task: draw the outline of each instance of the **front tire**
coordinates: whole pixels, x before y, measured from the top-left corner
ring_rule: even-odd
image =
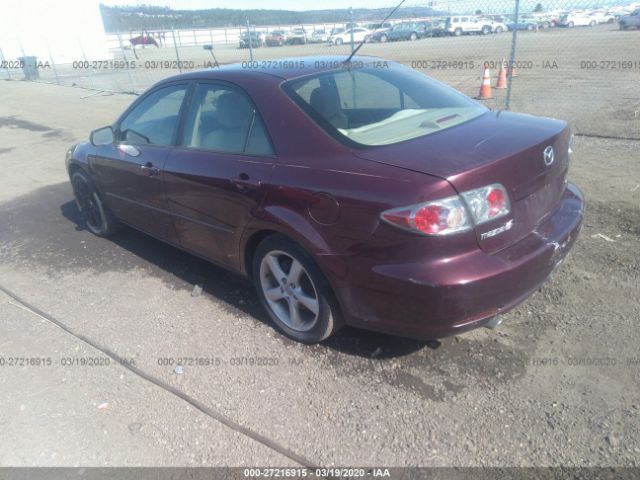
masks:
[[[343,40],[341,38],[337,38],[339,39],[336,39],[335,43],[338,47],[339,46],[343,44]]]
[[[495,33],[498,34],[502,33],[503,31],[502,27],[498,27],[495,29]]]
[[[327,281],[310,255],[294,242],[282,235],[273,235],[268,237],[259,244],[253,257],[252,274],[256,290],[263,306],[279,330],[292,339],[305,343],[317,343],[327,338],[337,331],[342,325],[339,308]]]
[[[456,28],[454,32],[454,36],[461,36],[462,34],[462,30],[460,28]]]
[[[410,42],[411,41],[413,41],[417,40],[418,36],[415,32],[412,32],[409,37]]]
[[[491,32],[491,28],[487,26],[483,26],[481,32],[483,35],[487,35]]]
[[[78,170],[71,174],[71,181],[77,206],[83,217],[88,230],[97,236],[104,237],[110,236],[120,230],[122,226],[104,204],[92,182],[83,171]]]
[[[382,43],[386,43],[388,39],[389,38],[385,35],[382,35],[380,38],[380,42]]]

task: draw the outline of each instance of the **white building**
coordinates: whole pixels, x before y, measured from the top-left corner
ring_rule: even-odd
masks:
[[[5,60],[13,60],[24,55],[37,57],[42,61],[49,61],[53,60],[57,63],[68,63],[86,58],[92,60],[104,60],[112,58],[107,47],[106,37],[99,7],[99,0],[13,0],[4,2],[0,14],[0,49]]]

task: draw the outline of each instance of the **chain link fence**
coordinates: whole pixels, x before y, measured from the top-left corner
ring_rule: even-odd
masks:
[[[109,54],[106,59],[86,56],[82,38],[78,38],[71,59],[68,45],[58,45],[55,38],[41,38],[39,47],[40,57],[33,57],[22,46],[22,38],[0,40],[0,78],[44,82],[102,91],[140,93],[160,79],[186,71],[239,62],[264,62],[274,59],[318,55],[348,55],[363,37],[368,39],[358,53],[400,62],[447,84],[472,97],[478,97],[484,73],[490,74],[491,89],[485,89],[483,103],[490,107],[565,119],[572,124],[577,134],[640,140],[640,55],[640,28],[620,28],[620,21],[640,5],[614,4],[604,7],[600,1],[573,3],[567,0],[553,0],[538,4],[513,0],[501,4],[491,0],[477,0],[473,5],[468,1],[451,0],[426,4],[404,4],[383,24],[384,16],[354,19],[346,10],[343,20],[330,23],[287,25],[260,25],[260,18],[249,18],[245,24],[225,28],[163,29],[108,33],[106,41]]]

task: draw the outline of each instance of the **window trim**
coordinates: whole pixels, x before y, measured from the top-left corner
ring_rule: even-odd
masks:
[[[207,152],[216,154],[246,156],[265,158],[276,158],[278,155],[272,137],[267,128],[266,122],[262,121],[264,131],[273,153],[269,154],[247,152],[246,149],[255,123],[256,113],[263,119],[264,118],[251,96],[245,89],[234,83],[223,80],[213,79],[194,79],[192,83],[188,100],[183,106],[184,111],[182,112],[179,126],[174,143],[175,147],[189,151],[194,151]],[[191,147],[184,144],[184,128],[186,124],[188,115],[191,108],[195,91],[199,85],[219,85],[227,88],[234,89],[246,97],[253,108],[253,114],[242,152],[233,152],[200,148],[196,147]]]

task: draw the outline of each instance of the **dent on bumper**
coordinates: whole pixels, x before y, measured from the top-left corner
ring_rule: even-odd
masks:
[[[540,287],[571,249],[581,228],[584,214],[584,200],[579,188],[569,184],[556,211],[542,222],[531,234],[515,244],[493,255],[488,254],[479,249],[451,258],[442,258],[435,262],[377,266],[370,271],[371,281],[365,286],[359,285],[349,288],[346,316],[347,322],[353,325],[397,335],[428,339],[439,338],[459,333],[482,325],[498,314],[506,312],[523,301]]]

